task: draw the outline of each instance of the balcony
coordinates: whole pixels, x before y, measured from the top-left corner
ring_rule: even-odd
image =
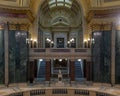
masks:
[[[48,58],[62,58],[60,59],[64,58],[77,59],[77,58],[86,59],[90,59],[91,55],[91,49],[89,48],[44,48],[46,49],[42,48],[30,48],[29,53],[29,58],[39,59],[40,58],[45,59],[46,58],[50,59]]]

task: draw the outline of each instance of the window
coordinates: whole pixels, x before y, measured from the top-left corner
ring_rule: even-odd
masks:
[[[71,8],[72,4],[72,1],[74,0],[49,0],[49,7],[51,8],[59,6],[63,6],[66,7]]]

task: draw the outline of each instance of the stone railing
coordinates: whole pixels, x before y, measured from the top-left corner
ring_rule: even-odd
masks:
[[[66,57],[69,58],[70,57],[74,57],[83,59],[86,58],[90,58],[91,54],[91,49],[89,48],[48,48],[44,49],[38,48],[30,48],[29,53],[29,57],[32,58],[42,58],[49,57],[47,58],[56,57],[54,58],[59,57],[64,57],[62,58]]]
[[[59,87],[54,88],[50,87],[46,87],[40,88],[30,87],[32,88],[28,87],[30,88],[22,88],[25,90],[20,89],[22,90],[17,90],[17,91],[12,93],[11,91],[9,94],[5,95],[0,95],[1,96],[119,96],[119,94],[117,94],[114,92],[110,92],[110,90],[105,91],[104,89],[101,93],[101,89],[100,91],[99,88],[89,88],[91,89],[87,88],[78,88],[64,87],[65,88]],[[7,91],[6,93],[8,93]]]
[[[100,92],[96,92],[87,90],[75,89],[66,89],[62,88],[64,89],[61,88],[57,89],[40,89],[28,91],[22,92],[14,93],[7,95],[4,96],[79,96],[77,95],[82,96],[116,96],[118,95],[114,95]]]

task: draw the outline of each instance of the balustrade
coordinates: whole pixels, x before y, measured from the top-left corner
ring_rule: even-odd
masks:
[[[77,95],[82,96],[119,96],[117,95],[112,95],[113,93],[110,94],[102,92],[104,93],[101,92],[98,92],[90,90],[79,89],[77,88],[78,89],[64,88],[57,88],[53,89],[55,88],[51,89],[53,88],[47,88],[49,89],[46,88],[44,89],[37,89],[29,90],[22,92],[15,93],[7,95],[3,95],[6,96],[58,96],[56,95],[61,96],[59,95],[64,96],[79,96]],[[28,94],[25,94],[26,93]]]
[[[48,57],[49,58],[58,56],[63,57],[63,56],[67,58],[68,57],[72,58],[70,57],[76,57],[77,55],[77,58],[82,58],[80,59],[85,58],[89,58],[90,60],[91,56],[90,58],[91,54],[91,50],[88,48],[79,48],[81,49],[75,48],[65,48],[67,49],[63,48],[48,48],[44,49],[43,47],[43,49],[37,48],[30,48],[29,53],[29,58],[43,58]]]

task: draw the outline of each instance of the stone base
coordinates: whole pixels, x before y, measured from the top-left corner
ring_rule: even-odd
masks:
[[[64,83],[62,81],[58,81],[55,85],[56,86],[64,86]]]

